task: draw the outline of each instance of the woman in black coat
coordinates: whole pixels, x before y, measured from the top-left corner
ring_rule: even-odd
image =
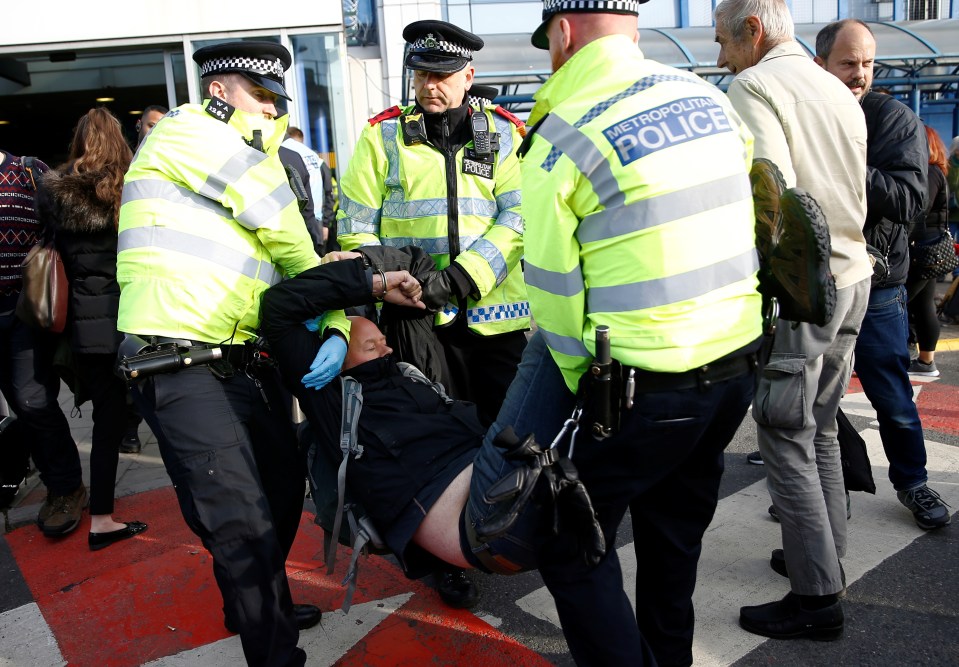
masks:
[[[70,338],[77,370],[77,389],[91,398],[93,405],[93,426],[90,465],[90,503],[91,525],[88,541],[91,550],[97,550],[146,530],[146,525],[140,522],[118,523],[112,517],[119,447],[126,425],[126,385],[114,373],[118,344],[117,319],[120,290],[116,280],[117,224],[124,175],[133,157],[117,120],[106,108],[91,109],[81,118],[75,130],[67,164],[45,175],[38,191],[37,208],[44,235],[53,237],[63,260],[70,287],[67,332]]]
[[[935,364],[934,357],[940,332],[940,324],[934,303],[937,278],[920,278],[918,268],[912,265],[906,283],[908,302],[907,306],[918,349],[918,358],[911,361],[908,371],[911,375],[936,377],[940,374]],[[936,131],[929,126],[925,126],[929,149],[928,184],[926,207],[923,215],[916,223],[910,233],[910,241],[918,243],[932,243],[948,230],[948,205],[949,195],[946,177],[947,159],[946,147]]]

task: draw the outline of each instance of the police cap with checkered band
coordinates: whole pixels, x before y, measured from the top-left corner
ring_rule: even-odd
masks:
[[[420,20],[407,25],[403,31],[403,37],[410,45],[404,62],[408,69],[442,73],[459,72],[472,60],[472,52],[480,50],[485,44],[481,38],[450,23],[436,20]]]
[[[201,77],[229,73],[240,74],[265,89],[287,99],[291,99],[284,87],[284,71],[290,67],[292,59],[288,50],[278,43],[263,41],[235,41],[226,43],[203,47],[193,54],[193,59],[200,68]]]
[[[544,0],[541,24],[532,35],[531,42],[534,47],[545,50],[549,50],[549,42],[546,34],[549,21],[554,15],[562,13],[608,13],[634,15],[638,16],[639,5],[647,2],[650,0]]]

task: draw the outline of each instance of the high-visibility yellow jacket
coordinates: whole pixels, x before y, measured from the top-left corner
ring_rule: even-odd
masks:
[[[397,108],[376,116],[363,131],[344,177],[340,181],[340,209],[338,213],[338,240],[344,251],[367,245],[384,245],[398,248],[414,245],[431,254],[439,271],[450,265],[451,244],[456,244],[454,261],[471,278],[479,293],[468,296],[466,305],[451,303],[435,318],[438,326],[450,323],[463,306],[469,328],[483,336],[528,329],[530,320],[527,296],[520,263],[523,252],[523,220],[519,213],[520,197],[519,163],[514,153],[521,139],[516,126],[500,113],[473,107],[471,113],[486,113],[491,130],[499,133],[500,147],[492,166],[492,178],[468,172],[464,154],[475,146],[472,140],[450,160],[428,142],[407,146],[404,141],[401,117],[414,111],[415,105],[401,110]]]
[[[219,103],[220,118],[206,111],[209,100],[203,105],[183,105],[173,110],[159,122],[138,151],[125,179],[119,222],[117,276],[121,289],[118,330],[130,333],[173,337],[208,342],[241,342],[256,335],[261,293],[282,278],[292,276],[319,263],[277,152],[288,122],[285,116],[275,121]],[[263,151],[251,147],[246,141],[256,135],[262,139]],[[336,328],[349,330],[344,321]]]
[[[752,136],[719,90],[695,76],[645,59],[635,44],[621,35],[598,39],[580,50],[539,89],[529,121],[533,135],[522,164],[527,282],[532,312],[570,389],[574,391],[594,352],[595,327],[608,325],[613,357],[624,364],[659,372],[681,372],[704,365],[750,344],[761,335],[761,299],[756,290],[758,261],[755,247],[753,207],[748,172],[752,157]]]

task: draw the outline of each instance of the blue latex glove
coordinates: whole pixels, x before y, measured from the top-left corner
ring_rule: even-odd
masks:
[[[346,341],[339,336],[333,335],[324,342],[310,367],[310,371],[301,380],[302,384],[309,388],[318,390],[325,386],[338,375],[346,356],[348,347]]]
[[[303,323],[308,330],[312,332],[318,332],[320,325],[324,315],[320,315],[313,318],[305,320]]]

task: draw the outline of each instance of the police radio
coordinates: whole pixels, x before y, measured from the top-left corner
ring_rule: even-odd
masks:
[[[471,127],[474,143],[474,149],[477,154],[481,156],[487,156],[491,154],[492,150],[489,126],[489,121],[485,113],[480,112],[470,114]]]

